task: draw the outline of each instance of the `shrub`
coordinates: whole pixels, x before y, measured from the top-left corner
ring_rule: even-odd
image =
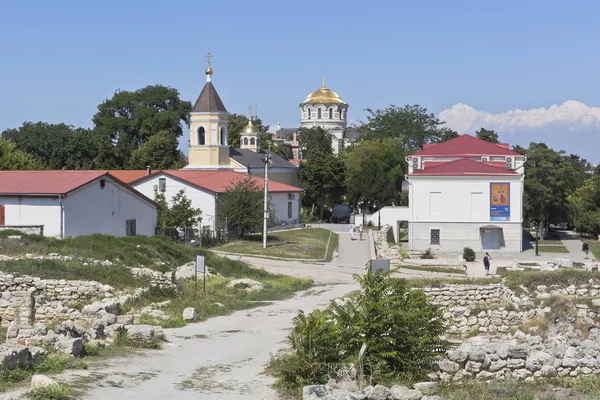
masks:
[[[410,253],[406,250],[401,248],[400,250],[399,248],[399,254],[402,259],[410,259],[411,257]]]
[[[117,331],[114,340],[113,345],[117,347],[128,347],[150,349],[160,349],[160,344],[159,340],[155,337],[149,339],[145,339],[137,337],[130,337],[127,330],[124,326],[116,329]]]
[[[442,309],[431,303],[421,290],[411,290],[404,279],[393,278],[390,274],[379,271],[374,274],[367,270],[365,276],[354,276],[363,290],[343,304],[332,302],[329,308],[306,315],[300,311],[294,321],[294,328],[289,337],[292,350],[290,354],[273,357],[268,369],[278,380],[278,386],[289,389],[297,389],[305,384],[327,383],[330,373],[351,362],[355,362],[362,347],[366,347],[363,360],[356,367],[372,384],[391,382],[400,378],[422,379],[432,366],[432,361],[451,347],[451,343],[439,338],[446,330]]]
[[[463,250],[463,256],[464,260],[468,262],[472,262],[475,261],[476,257],[475,251],[472,249],[468,247],[465,247]]]
[[[433,251],[430,249],[432,248],[429,248],[425,250],[425,252],[420,255],[420,258],[423,259],[434,259],[435,257]]]
[[[30,391],[25,394],[26,398],[32,399],[47,400],[69,400],[75,398],[71,396],[71,386],[67,384],[61,383],[56,386],[52,385],[43,387]]]

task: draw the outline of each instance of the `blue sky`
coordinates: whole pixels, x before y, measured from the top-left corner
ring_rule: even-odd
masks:
[[[163,84],[178,89],[183,99],[195,101],[205,81],[206,52],[213,52],[213,82],[230,112],[245,113],[249,104],[258,104],[258,115],[266,123],[291,127],[299,125],[298,104],[327,77],[327,84],[349,103],[349,120],[365,120],[364,108],[382,109],[390,105],[420,104],[447,121],[449,126],[463,133],[472,133],[480,125],[499,131],[504,142],[526,145],[533,140],[580,155],[595,163],[600,162],[600,81],[597,76],[600,57],[598,49],[600,1],[493,1],[347,1],[343,2],[233,1],[59,1],[53,2],[0,0],[0,131],[30,121],[62,122],[88,128],[98,105],[118,89],[134,90],[150,84]]]

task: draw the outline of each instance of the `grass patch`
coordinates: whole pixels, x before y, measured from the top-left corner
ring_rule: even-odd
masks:
[[[7,229],[5,230],[0,230],[0,238],[7,238],[10,236],[21,236],[25,234],[21,231],[16,229]]]
[[[66,262],[47,259],[43,260],[29,259],[24,259],[20,260],[13,260],[0,263],[0,271],[21,275],[29,275],[39,277],[43,279],[55,279],[78,280],[96,281],[101,283],[110,285],[117,289],[121,289],[143,287],[149,285],[149,279],[145,278],[134,278],[129,268],[117,265],[110,266],[90,265],[84,265],[80,262]]]
[[[137,308],[146,306],[152,303],[161,302],[168,299],[172,301],[162,309],[172,317],[168,320],[154,320],[153,323],[165,327],[173,327],[186,325],[182,319],[183,310],[187,307],[195,307],[199,321],[215,316],[226,315],[238,310],[247,309],[262,305],[266,302],[287,298],[297,291],[308,289],[312,286],[312,281],[308,279],[303,279],[282,275],[275,275],[262,270],[251,270],[258,272],[250,278],[263,282],[264,290],[249,292],[242,289],[226,287],[229,279],[218,277],[211,277],[206,282],[206,292],[202,292],[202,282],[198,283],[198,292],[196,293],[193,280],[180,283],[176,289],[152,287],[141,296],[132,306]]]
[[[519,289],[520,286],[524,286],[529,290],[534,290],[539,285],[547,285],[545,286],[557,285],[564,287],[572,285],[581,285],[589,283],[590,273],[584,270],[562,269],[555,271],[542,271],[534,270],[514,271],[498,268],[498,274],[506,279],[506,285],[511,289]]]
[[[46,255],[50,253],[55,253],[99,260],[108,260],[114,263],[135,267],[140,266],[145,266],[150,268],[161,269],[159,262],[174,266],[178,266],[193,260],[196,253],[203,252],[191,247],[175,243],[167,238],[159,236],[148,237],[138,236],[116,237],[109,235],[94,234],[89,236],[81,236],[73,238],[61,239],[36,235],[23,235],[23,240],[8,240],[0,242],[0,253],[12,256],[20,256],[30,253],[36,255]]]
[[[520,330],[526,334],[537,335],[544,337],[547,333],[549,329],[550,322],[547,317],[536,317],[531,319],[527,320],[521,325]]]
[[[557,245],[562,246],[563,244],[562,240],[558,240],[548,239],[546,240],[539,240],[538,244],[541,245],[549,245],[553,246]],[[531,242],[532,246],[535,246],[535,239]]]
[[[411,265],[402,265],[397,268],[401,269],[405,269],[421,271],[441,273],[446,273],[455,274],[466,275],[466,271],[452,268],[436,267],[425,266]]]
[[[74,399],[71,393],[71,385],[64,383],[60,383],[55,386],[48,386],[39,388],[28,392],[24,394],[25,398],[36,400],[69,400]]]
[[[600,241],[590,240],[585,240],[586,243],[588,243],[591,254],[591,257],[595,258],[597,261],[600,257]]]
[[[258,236],[245,240],[235,242],[214,248],[216,250],[236,254],[256,255],[260,256],[277,257],[289,259],[328,259],[337,247],[338,235],[324,228],[307,228],[295,230],[271,232],[268,236],[266,249],[262,249],[262,237]],[[329,250],[326,255],[326,249],[331,234],[331,240]]]
[[[561,245],[552,246],[546,245],[539,245],[537,250],[541,253],[569,253],[568,249],[565,246]]]

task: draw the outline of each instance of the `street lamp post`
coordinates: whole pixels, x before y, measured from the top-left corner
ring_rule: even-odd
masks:
[[[269,215],[268,214],[268,170],[272,164],[271,158],[271,154],[267,153],[263,159],[264,165],[264,212],[263,219],[264,217],[263,226],[263,249],[266,249],[267,245],[267,228]]]
[[[377,209],[378,215],[378,230],[381,230],[381,226],[380,213],[379,201],[378,200],[374,200],[373,203],[373,207]]]

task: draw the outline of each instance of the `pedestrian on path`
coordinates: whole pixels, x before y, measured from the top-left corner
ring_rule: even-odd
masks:
[[[582,250],[585,254],[585,258],[588,258],[589,252],[589,247],[588,243],[584,242],[582,245]]]
[[[489,254],[487,251],[483,259],[484,267],[486,272],[486,276],[490,275],[489,274],[490,266],[490,262],[492,259]]]
[[[591,272],[597,272],[598,270],[598,263],[594,258],[592,261],[591,268]]]
[[[354,225],[351,224],[349,227],[349,235],[351,240],[355,240],[354,229]]]
[[[362,224],[359,224],[359,238],[362,242],[363,238],[363,228]]]

